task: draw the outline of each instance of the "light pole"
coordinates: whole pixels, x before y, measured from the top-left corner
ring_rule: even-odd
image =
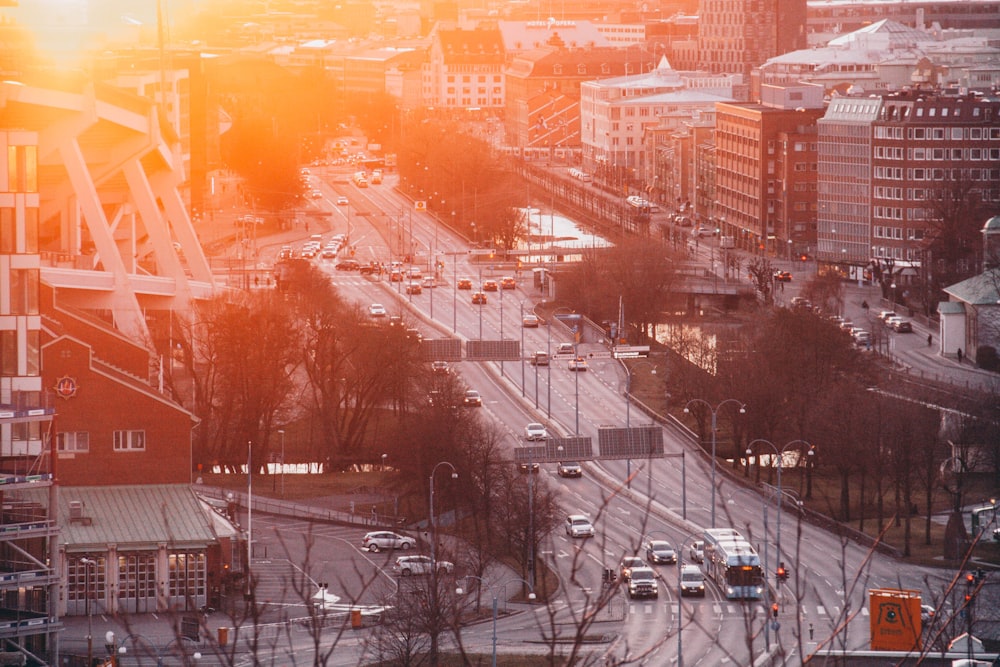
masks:
[[[630,430],[630,415],[631,395],[632,369],[627,363],[622,362],[622,365],[625,370],[627,375],[626,390],[626,428]],[[631,474],[631,459],[627,458],[627,468],[626,485],[630,490]],[[652,369],[651,373],[656,374],[657,366],[647,361],[643,361],[635,364],[636,368],[643,366],[650,366]]]
[[[495,587],[491,585],[483,579],[475,575],[466,575],[465,579],[475,579],[479,581],[481,585],[485,585],[491,593],[492,599],[492,659],[491,663],[492,667],[496,667],[497,663],[497,640],[498,593]],[[519,581],[527,585],[530,591],[528,597],[528,601],[534,601],[536,597],[533,591],[532,585],[525,580],[517,578],[498,585],[498,587],[504,587],[511,581]],[[462,595],[464,591],[461,587],[456,587],[456,595]]]
[[[522,397],[525,397],[525,376],[524,357],[525,353],[524,344],[524,317],[523,313],[524,299],[520,303],[519,315],[522,323],[521,330],[521,341],[520,345],[521,353],[521,381]],[[537,410],[537,363],[536,366],[536,389],[535,406]]]
[[[725,399],[714,407],[708,402],[698,397],[687,402],[684,409],[684,414],[690,414],[690,406],[695,403],[700,403],[707,407],[711,413],[712,451],[711,480],[712,489],[711,498],[711,527],[716,528],[716,458],[717,436],[717,421],[718,411],[725,405],[731,402],[739,405],[739,414],[746,414],[746,407],[744,403],[736,399]]]
[[[281,498],[284,499],[285,495],[285,432],[283,429],[279,429],[280,440],[281,442]]]
[[[432,570],[436,570],[436,543],[437,539],[436,530],[436,524],[434,514],[434,476],[438,468],[443,465],[449,467],[452,471],[451,475],[452,479],[457,479],[458,475],[457,470],[454,465],[447,461],[441,461],[436,464],[432,470],[429,480],[429,521],[431,528],[431,552]]]
[[[748,457],[753,454],[753,447],[757,444],[767,445],[773,450],[777,460],[777,485],[778,493],[776,538],[777,560],[781,562],[781,514],[783,501],[782,488],[781,473],[784,461],[784,455],[790,448],[803,446],[806,447],[806,454],[810,457],[814,456],[815,447],[809,443],[801,439],[791,441],[779,450],[777,446],[769,440],[763,439],[755,439],[749,443],[746,449],[746,453]],[[760,462],[758,457],[758,467]]]
[[[95,560],[88,558],[81,558],[79,562],[84,565],[85,585],[85,609],[88,619],[87,646],[88,667],[93,664],[92,611],[90,601],[91,586],[90,567],[98,565]]]

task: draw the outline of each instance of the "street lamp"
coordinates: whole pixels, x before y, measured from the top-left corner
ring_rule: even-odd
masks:
[[[443,465],[449,467],[452,471],[451,475],[452,479],[457,479],[458,475],[457,470],[454,465],[446,461],[441,461],[436,464],[432,470],[429,480],[429,521],[431,528],[431,552],[432,570],[436,569],[436,554],[435,556],[437,538],[436,533],[436,524],[434,514],[434,476],[438,468]]]
[[[87,645],[88,667],[93,664],[92,611],[90,601],[91,578],[90,577],[90,567],[98,565],[95,560],[88,558],[82,558],[78,561],[84,565],[85,585],[85,589],[84,593],[85,599],[85,609],[88,619]]]
[[[280,428],[278,432],[280,436],[281,446],[281,498],[284,499],[285,495],[285,431]]]
[[[631,385],[632,379],[632,368],[626,363],[622,361],[622,365],[625,370],[627,375],[626,390],[626,429],[630,428]],[[657,366],[647,361],[642,361],[635,364],[636,368],[646,365],[652,368],[651,374],[656,374]],[[631,459],[627,458],[627,468],[626,485],[630,490],[631,474]]]
[[[717,421],[718,411],[725,405],[731,402],[739,405],[739,414],[746,414],[746,405],[737,399],[725,399],[714,407],[706,401],[697,397],[687,402],[684,409],[684,414],[690,414],[690,406],[694,403],[700,403],[707,407],[711,413],[712,451],[711,482],[712,486],[711,501],[711,527],[716,528],[716,458],[717,436]]]
[[[483,579],[475,575],[466,575],[466,579],[475,579],[488,588],[492,597],[492,659],[491,663],[492,667],[496,667],[497,663],[497,643],[498,639],[497,634],[498,596],[496,588],[488,583]],[[496,587],[504,587],[511,581],[519,581],[527,585],[530,591],[528,597],[528,601],[534,601],[536,596],[530,583],[522,579],[516,578],[498,585]],[[456,587],[456,595],[462,595],[464,591],[461,587]]]
[[[784,460],[784,455],[789,448],[803,446],[807,448],[806,452],[809,457],[814,456],[815,447],[809,443],[803,440],[793,440],[780,449],[771,441],[764,439],[756,439],[749,443],[746,449],[746,453],[748,457],[753,454],[753,449],[754,445],[759,444],[768,445],[774,452],[777,459],[777,484],[778,494],[777,517],[776,544],[778,559],[780,563],[782,554],[781,547],[781,512],[783,503],[781,473]]]

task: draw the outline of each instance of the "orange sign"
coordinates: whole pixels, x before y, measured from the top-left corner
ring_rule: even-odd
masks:
[[[871,650],[904,651],[920,650],[920,638],[922,633],[920,592],[915,590],[893,589],[870,589]]]

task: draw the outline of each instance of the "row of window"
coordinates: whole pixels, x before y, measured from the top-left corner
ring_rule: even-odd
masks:
[[[954,182],[977,181],[1000,182],[1000,168],[994,169],[962,169],[956,168],[952,169],[936,168],[910,168],[879,166],[874,166],[873,173],[875,179],[892,180],[923,181],[927,180],[940,181],[950,180]]]
[[[465,87],[460,93],[464,95],[471,95],[476,94],[483,95],[487,94],[485,88],[481,88],[475,92]],[[456,93],[456,87],[448,86],[445,93],[450,96],[454,96]],[[500,95],[502,91],[499,87],[495,87],[491,90],[493,95]]]
[[[901,147],[883,146],[875,146],[874,157],[878,159],[899,160],[910,160],[953,161],[972,162],[988,160],[994,162],[1000,161],[1000,148],[915,148],[905,149]]]
[[[472,77],[469,75],[463,75],[461,78],[461,83],[467,84],[472,83]],[[475,78],[478,83],[485,84],[487,81],[487,75],[479,75]],[[457,77],[453,75],[448,75],[446,78],[447,83],[451,84],[456,83]],[[499,75],[492,75],[492,82],[498,84],[502,82],[502,77]]]
[[[881,238],[899,240],[904,239],[904,228],[900,227],[891,227],[876,225],[873,228],[873,238]],[[924,234],[924,230],[919,228],[905,228],[905,235],[908,240],[921,240]]]
[[[23,250],[19,251],[17,243],[17,230],[16,209],[12,207],[0,207],[0,254],[8,255],[20,252],[28,254],[34,254],[38,252],[38,226],[39,212],[37,208],[31,207],[24,209],[24,241]]]
[[[940,127],[913,127],[907,128],[896,126],[875,126],[874,136],[879,139],[896,139],[901,140],[905,138],[911,140],[950,140],[954,141],[971,140],[1000,140],[1000,127],[952,127],[948,128]]]
[[[113,432],[113,450],[118,451],[145,451],[145,430],[118,430]],[[59,432],[57,436],[57,451],[64,452],[89,452],[89,432]]]
[[[168,596],[176,598],[204,596],[206,592],[207,570],[206,554],[202,552],[187,552],[179,551],[168,553]],[[156,598],[156,554],[149,552],[134,552],[118,556],[118,598]],[[95,565],[87,565],[83,557],[67,559],[67,584],[66,593],[68,601],[100,600],[105,596],[108,564],[105,556],[96,554],[88,557]]]
[[[21,376],[28,377],[38,376],[40,369],[40,332],[36,330],[29,330],[25,332],[26,340],[24,351],[24,368],[23,372],[19,369],[21,358],[18,345],[18,332],[14,330],[0,330],[0,375],[7,377]]]

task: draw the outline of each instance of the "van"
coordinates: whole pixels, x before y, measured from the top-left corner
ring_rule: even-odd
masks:
[[[558,355],[562,355],[566,354],[573,355],[575,354],[575,347],[573,343],[559,343],[556,354]]]
[[[531,358],[530,363],[535,366],[549,366],[549,356],[546,352],[542,351],[536,351]]]
[[[703,573],[699,567],[695,565],[684,565],[681,570],[680,579],[680,587],[682,596],[688,595],[705,596],[705,578]]]

